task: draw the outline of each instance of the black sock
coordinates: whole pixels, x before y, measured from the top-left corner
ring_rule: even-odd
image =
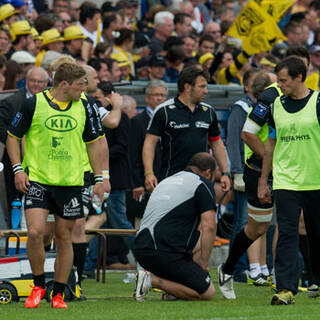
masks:
[[[62,283],[55,281],[54,280],[53,291],[52,297],[54,297],[59,293],[60,293],[62,297],[65,289],[66,284],[64,283]]]
[[[45,275],[44,273],[40,275],[33,275],[34,285],[34,286],[38,286],[44,288],[45,288]]]
[[[81,285],[81,281],[84,268],[85,261],[88,244],[87,242],[83,243],[73,243],[73,250],[74,256],[73,265],[77,268],[78,280],[79,285]]]
[[[306,235],[299,235],[299,249],[303,257],[304,265],[304,271],[306,272],[308,281],[308,285],[311,285],[316,283],[315,279],[314,278],[313,273],[311,269],[310,259],[309,248],[308,240]]]
[[[230,250],[228,257],[223,267],[223,271],[227,274],[232,275],[236,264],[243,253],[247,252],[246,251],[254,241],[248,238],[243,229],[243,230],[238,233],[234,240],[233,245]]]

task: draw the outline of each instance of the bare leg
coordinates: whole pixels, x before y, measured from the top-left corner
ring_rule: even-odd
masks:
[[[55,234],[56,238],[57,250],[55,268],[55,281],[62,283],[66,283],[73,263],[73,258],[72,235],[72,231],[76,220],[69,220],[63,219],[56,215],[55,218],[56,219],[55,226]]]
[[[27,250],[28,257],[33,275],[40,275],[44,273],[45,254],[43,241],[44,233],[45,228],[48,214],[48,210],[40,208],[34,208],[30,209],[27,209],[25,213],[28,231]]]
[[[161,289],[170,294],[178,298],[185,300],[209,300],[213,299],[215,292],[212,282],[210,285],[206,292],[200,295],[199,293],[192,289],[183,285],[169,280],[163,279],[152,274],[151,277],[151,282],[153,287]]]
[[[85,229],[91,229],[100,228],[106,220],[106,212],[104,211],[99,215],[94,215],[90,216],[85,225]],[[86,241],[89,242],[95,236],[93,235],[86,235]]]

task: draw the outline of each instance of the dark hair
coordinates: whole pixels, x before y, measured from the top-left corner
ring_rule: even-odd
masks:
[[[310,63],[310,56],[306,48],[302,47],[290,47],[292,48],[288,48],[288,51],[287,49],[285,57],[294,56],[303,57],[301,58],[306,58],[308,62],[308,66]]]
[[[112,48],[112,45],[105,42],[102,42],[98,44],[97,45],[94,50],[94,54],[98,59],[99,57],[99,55],[105,53],[105,52],[108,48]]]
[[[37,17],[34,22],[34,26],[35,28],[38,32],[40,34],[45,31],[50,29],[53,28],[53,27],[55,23],[54,19],[46,15],[44,15],[42,14]]]
[[[307,68],[304,63],[300,58],[292,56],[290,56],[281,61],[275,68],[275,72],[278,73],[283,69],[286,68],[288,71],[288,75],[293,79],[297,77],[301,74],[302,76],[302,82],[305,81],[307,72]]]
[[[86,1],[82,3],[80,7],[80,16],[79,20],[82,25],[84,25],[85,24],[87,19],[91,19],[95,16],[94,15],[101,12],[96,6],[95,4],[89,1]]]
[[[252,84],[252,93],[253,95],[257,100],[260,95],[266,88],[268,86],[271,84],[272,84],[272,82],[269,75],[266,71],[260,71],[255,77]]]
[[[186,83],[194,87],[197,78],[200,76],[204,77],[207,81],[209,80],[209,76],[207,71],[203,70],[199,65],[193,65],[191,66],[185,67],[181,72],[178,77],[178,82],[177,84],[179,93],[181,93],[184,91],[184,87]]]
[[[199,169],[200,171],[204,171],[209,169],[213,171],[216,169],[216,162],[214,158],[209,154],[205,152],[201,152],[196,154],[189,160],[188,167],[195,167]]]
[[[17,85],[17,81],[18,77],[22,72],[22,66],[15,61],[13,60],[8,60],[5,62],[6,68],[6,69],[4,72],[5,81],[4,88],[2,89],[7,90],[16,89]]]
[[[119,31],[119,37],[115,38],[114,40],[114,44],[118,46],[120,46],[127,41],[132,39],[133,35],[134,35],[134,31],[129,29],[124,28],[120,30]]]
[[[111,94],[111,92],[115,91],[114,87],[110,81],[100,81],[98,85],[97,86],[103,93],[104,96],[106,96],[110,94]]]
[[[70,84],[71,84],[76,80],[86,75],[86,73],[84,69],[80,66],[74,63],[62,63],[58,68],[55,73],[54,79],[53,82],[53,87],[57,87],[62,81],[66,81]]]
[[[179,24],[183,24],[186,17],[187,19],[188,17],[192,19],[192,18],[189,14],[181,12],[177,12],[179,13],[175,14],[174,19],[174,24],[181,23]]]
[[[99,72],[102,66],[101,67],[101,63],[106,63],[104,59],[101,59],[97,57],[98,58],[91,58],[88,62],[87,64],[92,67],[98,72]]]
[[[199,41],[199,46],[201,46],[201,44],[205,41],[207,41],[215,44],[215,42],[212,36],[208,34],[206,34],[202,36],[201,37]]]
[[[294,21],[290,21],[284,26],[283,31],[283,32],[287,37],[288,33],[293,32],[297,29],[295,28],[300,28],[302,27],[301,23]]]
[[[164,51],[168,51],[171,47],[176,46],[181,46],[183,43],[182,39],[180,37],[174,36],[169,36],[166,40],[164,44],[163,49]]]
[[[175,61],[179,60],[183,61],[185,57],[185,53],[182,47],[180,46],[172,46],[168,51],[166,57],[167,60],[172,63],[177,62]]]
[[[18,44],[21,40],[21,39],[26,38],[30,35],[28,34],[24,34],[20,35],[17,35],[14,41],[12,41],[12,45],[14,45]]]
[[[109,15],[103,18],[103,29],[107,29],[109,28],[111,23],[114,22],[116,22],[116,14],[112,15]]]
[[[251,68],[253,69],[250,69],[244,73],[243,78],[243,85],[244,87],[248,85],[250,78],[255,74],[259,72],[260,71],[256,68]]]
[[[118,61],[109,57],[105,58],[102,60],[105,64],[106,62],[107,67],[109,72],[113,72],[112,71],[113,64],[118,62]]]

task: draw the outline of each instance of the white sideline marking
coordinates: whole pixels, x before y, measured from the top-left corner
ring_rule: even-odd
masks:
[[[251,316],[246,316],[228,317],[222,317],[206,318],[206,320],[241,320],[254,319],[280,319],[284,316],[280,315],[268,315],[267,318],[265,317],[267,316],[258,316],[255,315]],[[286,319],[288,317],[297,319],[298,314],[289,314],[291,315],[286,315]],[[203,320],[203,318],[192,318],[189,320]]]

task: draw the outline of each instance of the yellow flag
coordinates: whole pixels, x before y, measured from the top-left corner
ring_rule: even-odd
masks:
[[[256,3],[266,12],[272,16],[277,23],[281,20],[286,11],[295,3],[295,0],[255,0]]]
[[[101,35],[101,18],[98,18],[97,23],[97,39],[96,43],[99,44]]]
[[[272,16],[265,12],[254,0],[250,0],[247,4],[241,11],[232,25],[227,32],[229,36],[242,39],[242,46],[245,52],[251,55],[257,53],[271,50],[275,43],[281,40],[286,40],[286,38],[280,30]]]

